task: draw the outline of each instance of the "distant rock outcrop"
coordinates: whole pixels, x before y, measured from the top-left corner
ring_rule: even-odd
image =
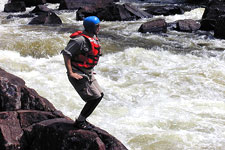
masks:
[[[74,121],[64,115],[59,111],[46,99],[42,97],[34,90],[26,86],[24,80],[1,69],[0,70],[0,149],[4,150],[67,150],[71,149],[76,150],[128,150],[122,143],[105,131],[97,127],[90,130],[86,130],[78,129],[73,126]]]
[[[92,15],[96,16],[100,18],[100,20],[111,21],[125,21],[136,20],[142,18],[148,18],[152,17],[152,15],[137,8],[132,5],[127,3],[123,4],[116,4],[112,3],[110,4],[109,4],[104,7],[98,8],[100,7],[86,7],[80,8],[77,12],[77,20],[82,20],[86,17]]]
[[[180,6],[170,5],[165,6],[161,5],[157,6],[157,5],[155,6],[148,6],[145,11],[149,13],[149,14],[156,15],[163,15],[165,16],[178,14],[182,14],[186,11],[190,11],[191,9],[187,7]]]
[[[22,12],[26,11],[26,6],[24,2],[15,2],[11,3],[5,4],[4,8],[4,12]]]

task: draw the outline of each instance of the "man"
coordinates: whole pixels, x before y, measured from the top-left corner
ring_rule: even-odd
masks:
[[[68,44],[62,52],[64,58],[65,64],[67,71],[68,79],[80,96],[86,103],[81,111],[80,115],[76,120],[74,124],[75,127],[85,129],[91,129],[93,126],[85,120],[91,115],[91,114],[99,103],[103,97],[103,93],[97,81],[94,76],[93,69],[95,65],[97,65],[99,58],[101,55],[100,45],[97,36],[99,32],[100,26],[99,27],[100,22],[99,18],[95,16],[90,16],[84,19],[83,24],[85,31],[78,31],[70,35],[71,39]]]

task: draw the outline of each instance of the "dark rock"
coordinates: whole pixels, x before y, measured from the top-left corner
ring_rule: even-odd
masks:
[[[50,10],[47,6],[43,5],[39,5],[35,7],[30,13],[34,13],[38,15],[45,13],[47,13],[53,10],[51,8]]]
[[[167,31],[167,24],[165,20],[166,19],[156,19],[156,20],[145,22],[147,23],[142,24],[138,30],[138,32],[145,33],[149,32],[150,33],[154,33],[161,32],[166,33]]]
[[[52,104],[46,99],[39,96],[34,90],[29,88],[25,86],[25,82],[21,79],[0,69],[0,98],[1,108],[5,108],[9,109],[11,111],[5,111],[2,109],[0,111],[0,146],[1,150],[73,150],[127,150],[127,148],[119,141],[114,137],[105,131],[101,129],[94,126],[92,130],[86,130],[78,129],[73,126],[74,121],[67,117],[63,115],[60,111],[56,110]],[[21,103],[20,110],[16,110],[19,109],[13,105],[11,107],[13,108],[8,108],[7,104],[15,103],[13,98],[17,99],[16,102]],[[14,90],[8,90],[12,88]]]
[[[153,16],[135,7],[130,4],[113,4],[113,3],[103,8],[88,7],[80,8],[77,12],[77,20],[82,20],[86,17],[92,15],[99,17],[100,20],[111,21],[125,21],[136,20],[142,18],[149,18]]]
[[[46,2],[46,0],[8,0],[12,2],[10,3],[19,2],[24,2],[26,6],[27,7],[36,6],[41,4],[45,4]]]
[[[217,21],[215,26],[214,35],[216,38],[225,39],[225,15],[223,15],[219,17]]]
[[[61,19],[53,12],[47,12],[49,13],[44,13],[33,19],[28,23],[31,25],[41,25],[39,24],[46,25],[61,25],[62,23]]]
[[[1,69],[0,70],[0,99],[1,103],[0,107],[0,111],[13,111],[21,109],[27,110],[28,109],[35,110],[48,111],[52,112],[56,111],[56,110],[52,104],[46,99],[38,95],[36,91],[25,86],[25,82],[20,78],[8,73]]]
[[[35,15],[28,13],[26,14],[12,15],[7,16],[7,19],[10,19],[14,17],[23,18],[31,18],[35,17]]]
[[[60,3],[62,1],[60,0],[46,0],[47,3]]]
[[[21,86],[14,84],[7,78],[3,76],[0,76],[0,99],[1,103],[0,107],[0,111],[11,111],[21,109],[21,97],[22,97],[20,92],[21,90]],[[21,81],[20,79],[17,81],[16,82],[20,83]],[[14,77],[12,76],[10,75],[10,77]],[[2,73],[2,70],[1,71]]]
[[[68,150],[66,149],[82,150],[127,150],[125,146],[114,137],[99,128],[95,127],[91,130],[85,130],[75,129],[73,126],[73,121],[70,121],[62,118],[60,119],[53,119],[44,121],[39,123],[31,127],[33,128],[31,132],[28,130],[30,137],[32,140],[32,142],[28,144],[30,145],[29,149],[42,150],[52,150],[50,149],[59,150],[63,149]],[[40,136],[35,136],[38,134]],[[48,141],[45,139],[49,139]]]
[[[138,0],[143,2],[147,3],[146,2],[150,3],[154,3],[167,4],[188,4],[201,5],[205,5],[210,1],[212,0]]]
[[[26,11],[26,6],[24,2],[15,2],[6,4],[5,3],[4,12],[21,12]]]
[[[17,120],[18,115],[17,112],[13,111],[9,111],[11,112],[0,112],[0,148],[4,150],[19,150],[23,148],[26,143],[23,140],[23,131],[20,127],[20,123],[18,119]]]
[[[206,5],[212,0],[186,0],[187,3],[201,5]]]
[[[219,17],[219,16],[224,15],[225,15],[225,0],[212,0],[208,5],[205,10],[202,18],[201,25],[201,30],[205,30],[207,31],[214,30],[215,25]]]
[[[186,11],[190,11],[192,9],[188,7],[177,6],[169,5],[165,6],[148,6],[146,10],[145,11],[153,15],[163,15],[165,16],[178,14],[182,14]]]
[[[201,25],[200,24],[200,23],[194,20],[188,19],[184,19],[186,20],[178,20],[176,24],[177,25],[176,30],[186,32],[191,32],[199,30]]]
[[[60,10],[65,9],[73,10],[77,9],[81,7],[103,7],[109,3],[116,2],[120,1],[118,0],[81,0],[83,1],[79,0],[62,0],[59,7]]]
[[[38,123],[42,121],[56,118],[59,118],[58,115],[56,115],[51,112],[44,111],[32,110],[21,110],[17,111],[18,113],[19,121],[20,119],[21,128],[26,128],[36,123]],[[64,115],[60,116],[63,117],[63,116]]]

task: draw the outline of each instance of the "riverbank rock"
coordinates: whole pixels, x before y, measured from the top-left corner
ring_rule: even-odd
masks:
[[[81,7],[103,7],[109,3],[118,2],[120,1],[118,0],[61,0],[59,8],[60,10],[64,9],[75,10]]]
[[[216,23],[218,19],[221,15],[225,15],[225,1],[223,0],[211,0],[213,1],[209,2],[208,6],[206,8],[202,17],[201,24],[201,30],[205,30],[207,31],[214,30],[215,26]]]
[[[167,31],[167,24],[165,20],[166,19],[158,19],[150,21],[149,21],[141,25],[139,29],[138,28],[138,32],[145,33],[149,32],[150,33],[159,33],[161,32],[166,33]]]
[[[73,127],[74,121],[64,115],[59,111],[46,99],[42,97],[34,90],[26,86],[24,80],[3,70],[0,67],[0,150],[64,150],[68,150],[70,149],[77,150],[127,150],[127,148],[119,141],[114,137],[105,131],[97,127],[90,130],[84,130]]]
[[[186,19],[184,20],[178,20],[176,24],[176,30],[178,31],[187,32],[191,32],[199,30],[201,25],[200,24],[200,23],[194,20],[190,19]]]
[[[152,17],[152,15],[137,8],[132,5],[127,3],[123,4],[116,4],[112,3],[104,7],[100,8],[92,7],[86,7],[80,8],[77,12],[77,20],[82,20],[86,17],[92,15],[97,16],[100,20],[111,21],[125,21],[136,20],[142,18],[148,18]]]
[[[26,6],[24,2],[15,2],[11,3],[5,4],[4,8],[4,12],[22,12],[26,11]]]

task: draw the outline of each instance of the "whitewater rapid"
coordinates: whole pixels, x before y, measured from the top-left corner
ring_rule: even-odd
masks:
[[[103,100],[88,120],[95,125],[106,130],[120,140],[128,149],[136,150],[222,150],[225,146],[225,63],[224,40],[212,39],[190,33],[181,33],[174,31],[169,31],[168,36],[151,34],[142,35],[136,32],[141,23],[145,22],[146,18],[138,21],[122,22],[102,22],[102,28],[100,37],[103,45],[103,54],[98,65],[95,70],[97,79],[105,94]],[[42,96],[48,99],[54,106],[65,114],[73,119],[77,117],[84,104],[67,79],[63,58],[60,52],[66,45],[69,39],[70,32],[64,32],[59,28],[75,27],[73,28],[81,29],[82,22],[75,21],[75,13],[67,12],[57,12],[64,22],[64,26],[58,27],[34,26],[27,26],[26,24],[31,19],[24,19],[14,18],[10,20],[6,20],[7,13],[1,13],[0,38],[0,67],[24,79],[27,86],[34,89]],[[204,9],[199,8],[185,14],[172,16],[164,17],[168,22],[173,22],[174,20],[191,18],[196,20],[200,19]],[[189,50],[189,52],[182,53],[183,50]],[[172,51],[176,48],[176,52]],[[177,53],[177,49],[181,51]]]

